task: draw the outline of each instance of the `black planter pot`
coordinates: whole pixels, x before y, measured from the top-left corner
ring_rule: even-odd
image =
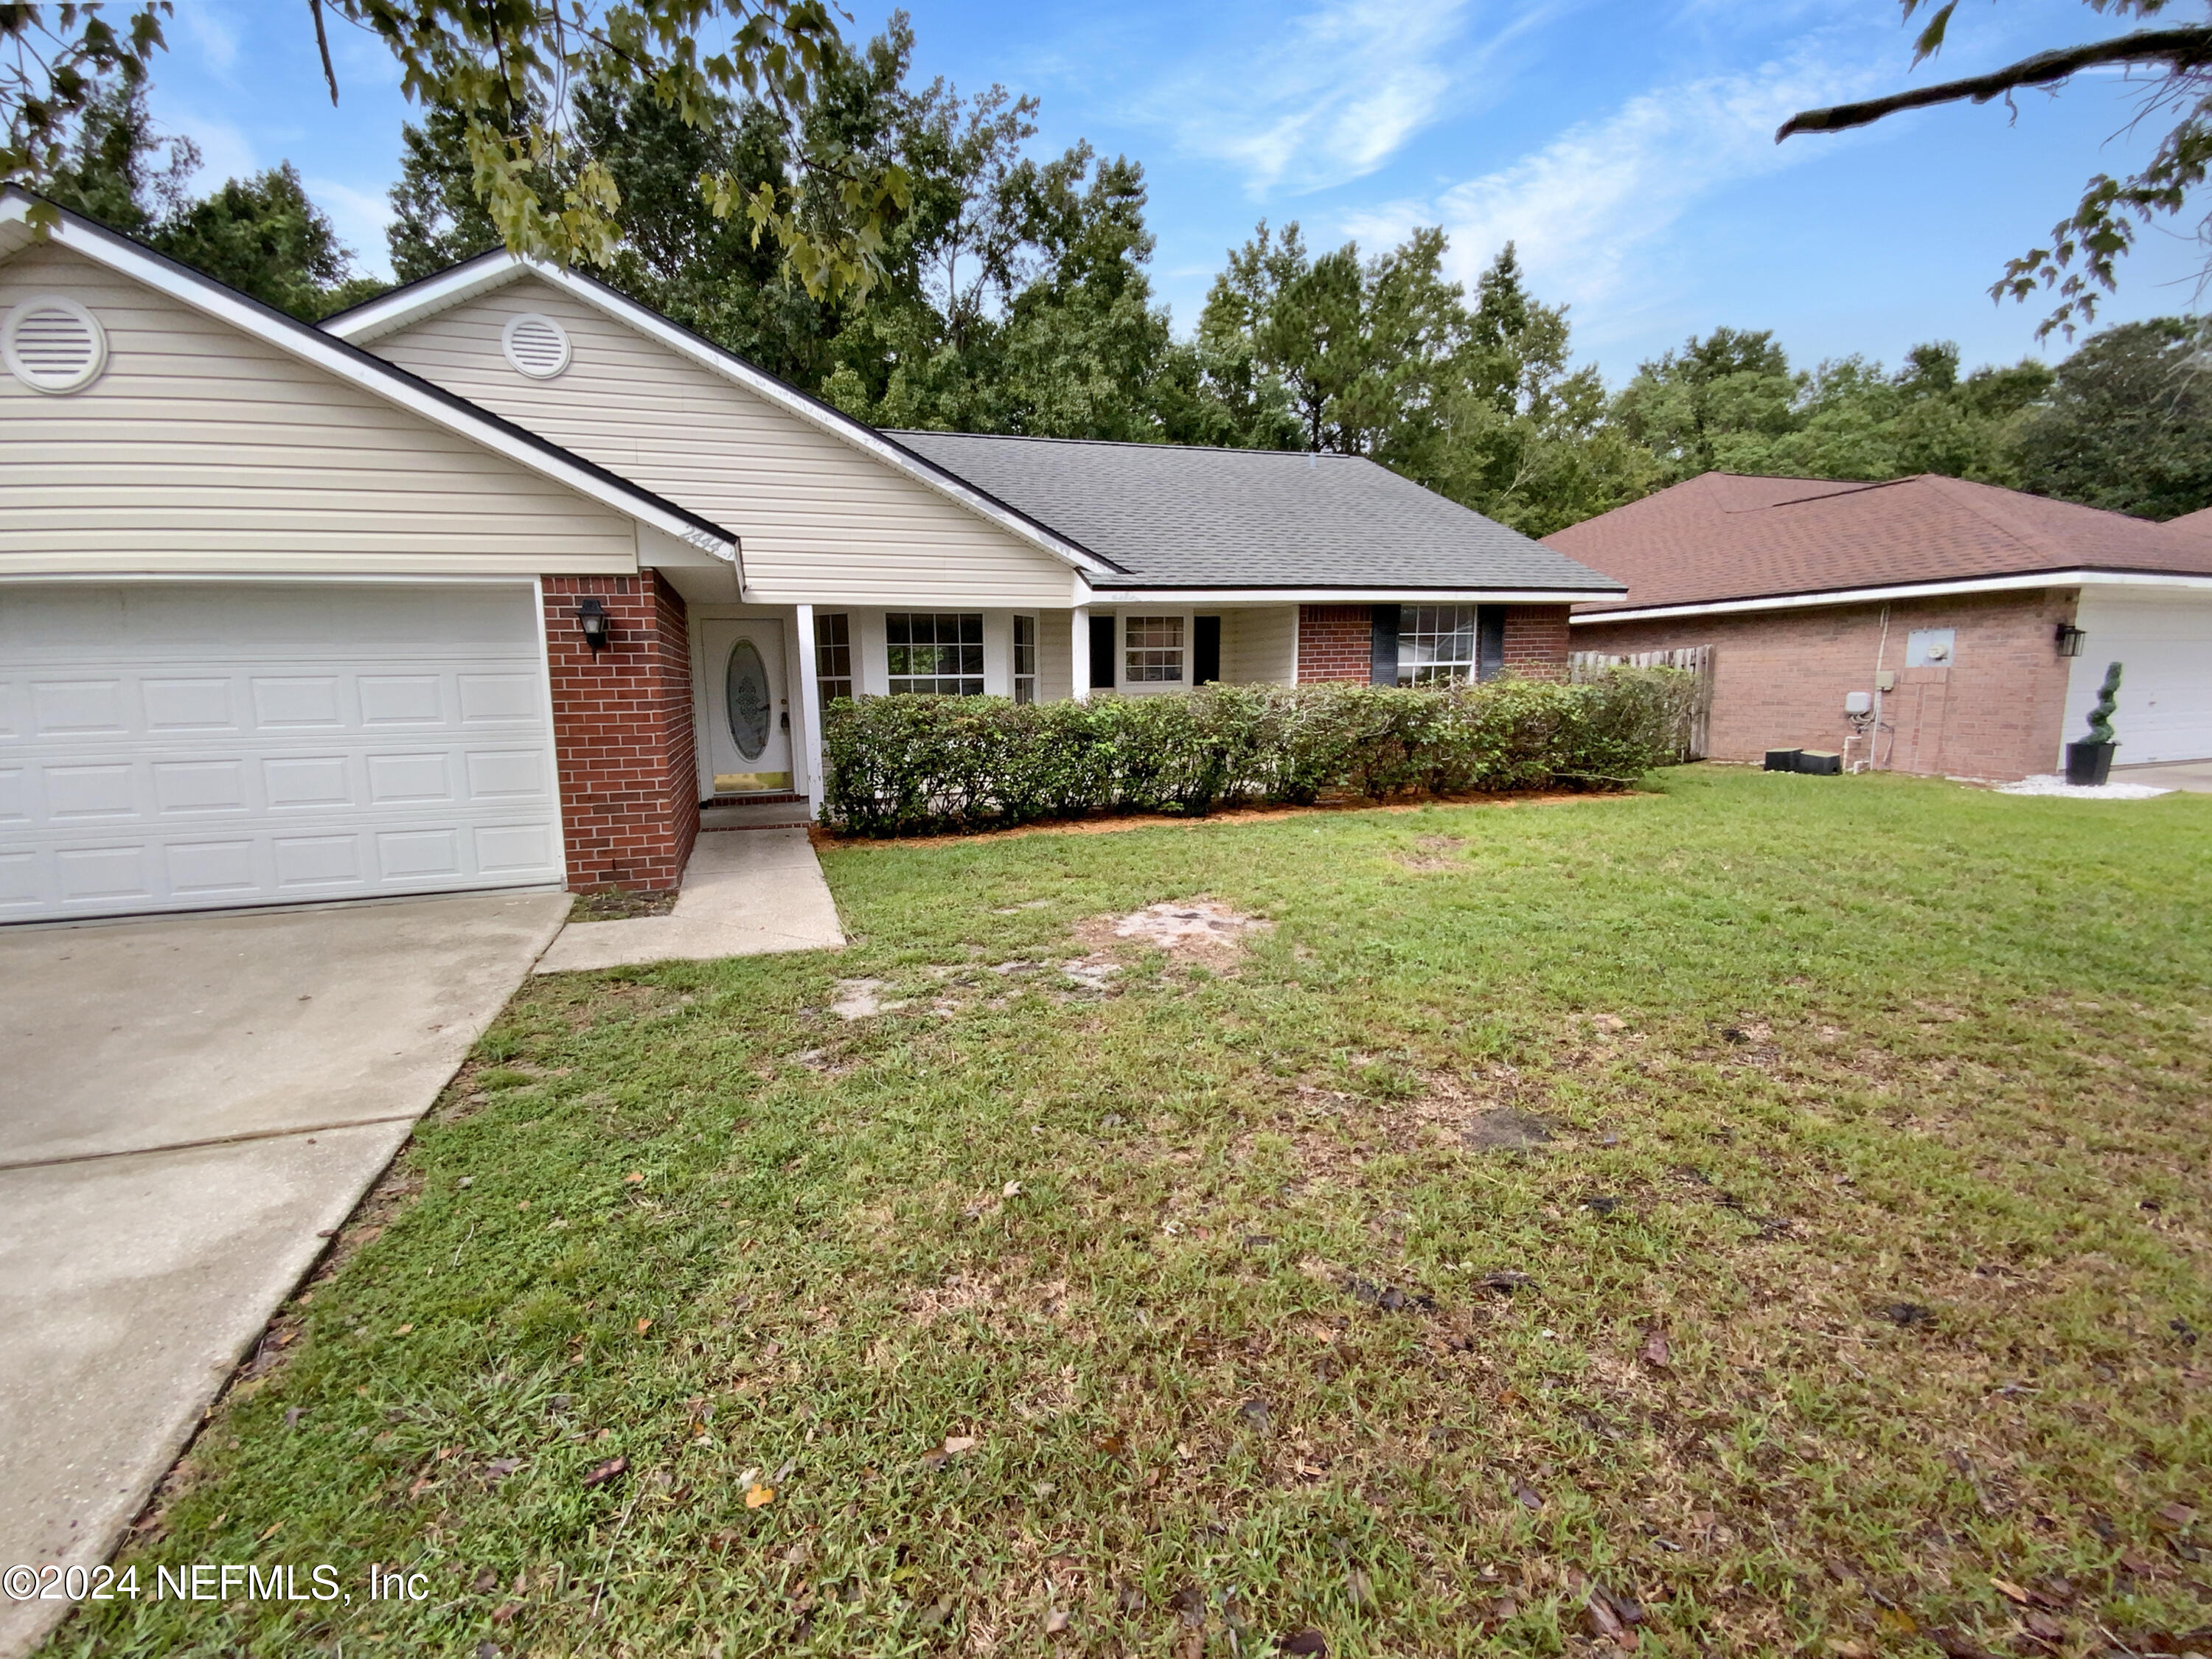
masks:
[[[2066,744],[2066,778],[2069,785],[2082,787],[2101,786],[2107,782],[2116,744],[2081,739]]]

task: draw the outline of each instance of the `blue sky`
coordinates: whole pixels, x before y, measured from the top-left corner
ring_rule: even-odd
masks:
[[[2138,92],[2116,76],[2084,77],[2058,97],[2022,94],[2014,120],[2001,105],[1925,111],[1858,134],[1771,142],[1773,128],[1791,111],[1990,66],[2045,46],[2114,32],[2078,0],[2011,0],[1963,9],[1941,59],[1914,72],[1894,0],[1231,0],[920,1],[912,6],[919,70],[973,92],[996,82],[1042,100],[1040,149],[1082,138],[1143,161],[1151,184],[1156,286],[1182,330],[1193,323],[1212,274],[1259,218],[1301,221],[1312,244],[1385,246],[1416,224],[1441,223],[1451,236],[1455,273],[1469,283],[1505,240],[1516,240],[1540,297],[1570,303],[1577,353],[1618,384],[1644,358],[1718,325],[1774,329],[1799,363],[1857,351],[1893,362],[1921,339],[1955,338],[1970,363],[2064,352],[2033,339],[2039,309],[1992,303],[1984,292],[2008,256],[2036,243],[2096,170],[2120,172],[2146,155],[2158,131],[2126,131]],[[340,106],[329,106],[300,0],[179,0],[154,102],[162,121],[198,142],[207,163],[200,185],[290,158],[370,269],[384,268],[381,222],[407,111],[389,61],[371,40],[339,34]],[[2149,232],[2101,321],[2193,308],[2202,251],[2192,236]],[[855,33],[873,32],[886,14],[854,7]]]

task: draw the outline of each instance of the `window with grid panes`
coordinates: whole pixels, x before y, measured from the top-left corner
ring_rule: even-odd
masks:
[[[1037,617],[1018,614],[1012,617],[1012,695],[1017,704],[1034,704],[1037,700]]]
[[[981,696],[984,690],[981,613],[890,613],[885,618],[890,691],[891,695]]]
[[[1472,605],[1407,605],[1401,608],[1397,684],[1405,686],[1467,683],[1478,679],[1478,607]]]
[[[1125,684],[1180,684],[1185,680],[1184,653],[1184,618],[1178,617],[1133,617],[1125,620]]]
[[[838,698],[851,699],[854,695],[849,617],[843,613],[817,613],[814,620],[818,696],[823,706]]]

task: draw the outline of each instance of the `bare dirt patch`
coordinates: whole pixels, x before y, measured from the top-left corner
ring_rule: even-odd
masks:
[[[679,895],[675,890],[647,893],[616,890],[577,895],[568,920],[573,925],[672,915]]]
[[[1131,945],[1157,948],[1178,960],[1221,965],[1236,960],[1251,937],[1273,929],[1273,921],[1242,913],[1213,900],[1158,902],[1119,918],[1094,918],[1079,924],[1073,931],[1079,941],[1089,946],[1094,960]]]
[[[1445,835],[1427,835],[1417,838],[1415,853],[1394,855],[1394,861],[1405,869],[1419,872],[1435,872],[1459,867],[1462,861],[1455,854],[1464,843],[1462,837]]]

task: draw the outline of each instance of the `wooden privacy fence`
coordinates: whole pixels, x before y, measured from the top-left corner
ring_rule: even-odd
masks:
[[[1624,653],[1580,651],[1571,653],[1571,678],[1577,682],[1592,678],[1613,667],[1668,667],[1692,674],[1696,684],[1684,741],[1683,759],[1705,759],[1708,751],[1712,696],[1714,648],[1709,645],[1691,647]]]

